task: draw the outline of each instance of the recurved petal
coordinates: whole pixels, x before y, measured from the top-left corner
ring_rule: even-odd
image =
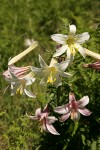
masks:
[[[85,116],[89,116],[92,112],[89,110],[85,108],[81,109],[78,109],[78,110],[81,114]]]
[[[47,83],[48,75],[47,73],[41,80],[40,83],[42,85],[46,83]]]
[[[56,74],[54,84],[56,87],[63,85],[62,84],[59,74]]]
[[[88,96],[84,96],[83,98],[76,102],[77,103],[79,108],[83,108],[84,107],[89,103],[89,97]]]
[[[74,102],[75,105],[76,101],[75,96],[73,92],[70,92],[69,95],[69,101],[70,103]]]
[[[39,119],[35,116],[31,116],[26,113],[26,116],[33,120],[37,120]]]
[[[46,126],[49,132],[55,135],[60,135],[53,126],[53,125],[46,124]]]
[[[31,69],[33,72],[35,74],[39,76],[43,76],[43,68],[40,68],[34,67],[32,65]]]
[[[47,67],[48,67],[48,66],[40,55],[39,56],[39,62],[42,68]]]
[[[75,44],[76,47],[83,57],[85,58],[86,56],[84,48],[80,45],[79,44]]]
[[[69,25],[69,34],[74,35],[75,35],[76,31],[76,26],[74,25]]]
[[[67,113],[61,116],[60,121],[61,122],[63,122],[69,118],[70,114],[70,112]]]
[[[39,109],[36,109],[35,116],[36,114],[37,118],[41,116],[41,108],[37,108]]]
[[[66,114],[69,110],[67,105],[69,104],[66,105],[60,106],[59,106],[55,108],[54,107],[54,111],[60,114]]]
[[[11,72],[10,68],[8,68],[9,73],[12,79],[14,80],[18,80],[18,78],[14,75],[15,74]]]
[[[46,117],[48,118],[46,119],[48,124],[51,124],[58,120],[57,118],[53,116],[48,116],[50,117]]]
[[[52,37],[51,38],[56,42],[60,44],[66,44],[66,40],[68,36],[67,35],[59,34],[54,34],[50,36]]]
[[[84,33],[76,35],[75,37],[76,39],[76,43],[81,44],[85,43],[85,41],[89,40],[90,36],[88,32],[84,32]]]
[[[43,123],[41,127],[42,130],[46,132],[48,132],[48,131],[47,127],[45,123]]]
[[[61,68],[61,70],[65,71],[69,64],[69,60],[65,60],[67,61],[64,61],[59,64]]]
[[[30,77],[26,77],[21,79],[25,80],[23,79],[25,79],[26,84],[27,85],[25,86],[30,85],[35,82],[36,78]]]
[[[71,77],[73,75],[69,74],[71,73],[63,72],[58,73],[63,77]]]
[[[52,58],[49,66],[51,67],[53,65],[57,63],[57,60],[53,58]]]
[[[25,94],[30,97],[32,98],[36,98],[36,97],[30,90],[24,89]]]
[[[67,50],[68,46],[66,45],[61,46],[58,50],[57,48],[57,50],[54,54],[53,57],[56,57],[61,55]]]

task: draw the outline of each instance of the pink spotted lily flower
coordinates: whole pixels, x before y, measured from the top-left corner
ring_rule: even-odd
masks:
[[[49,116],[49,113],[48,106],[47,104],[42,112],[41,108],[36,109],[35,116],[30,116],[26,114],[30,119],[34,120],[38,120],[40,125],[41,130],[48,132],[50,132],[52,134],[56,135],[60,135],[53,126],[52,123],[53,123],[58,120],[58,119],[53,116]]]
[[[59,106],[54,109],[54,111],[60,114],[63,114],[60,119],[61,123],[62,122],[66,120],[71,116],[71,119],[75,121],[78,121],[80,118],[80,113],[85,116],[88,116],[92,113],[87,109],[85,107],[89,102],[89,98],[88,96],[84,96],[83,98],[78,101],[76,101],[74,94],[75,93],[69,93],[69,103],[62,106]]]

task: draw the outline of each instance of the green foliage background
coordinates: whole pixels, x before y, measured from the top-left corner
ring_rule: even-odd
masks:
[[[100,87],[99,89],[100,81],[100,76],[99,72],[91,69],[84,69],[83,64],[92,62],[96,61],[91,58],[87,57],[84,59],[78,53],[72,66],[68,68],[68,72],[73,72],[74,76],[69,79],[65,79],[63,82],[63,86],[57,89],[54,87],[49,87],[48,90],[37,85],[33,86],[32,89],[37,93],[37,99],[33,99],[26,97],[22,96],[10,97],[10,91],[7,91],[4,95],[4,90],[7,84],[2,75],[3,71],[7,69],[8,59],[16,55],[25,49],[26,49],[24,42],[26,38],[32,38],[40,42],[41,46],[29,54],[19,62],[18,61],[17,66],[34,65],[39,67],[38,60],[38,54],[41,54],[49,63],[49,59],[52,55],[55,50],[55,42],[51,41],[50,35],[54,33],[63,33],[67,34],[68,24],[75,24],[77,27],[77,33],[81,33],[85,31],[89,32],[91,37],[90,40],[83,46],[95,52],[100,53],[100,18],[99,20],[100,12],[100,0],[81,0],[79,1],[71,0],[5,0],[1,1],[0,13],[0,76],[1,74],[0,83],[0,146],[0,150],[67,150],[100,150],[100,99]],[[90,99],[90,103],[87,107],[93,112],[91,116],[87,117],[81,116],[80,122],[75,124],[72,120],[68,119],[68,121],[61,123],[58,122],[54,124],[57,130],[61,135],[59,136],[55,136],[48,133],[42,133],[39,131],[38,124],[27,118],[25,114],[28,112],[28,114],[34,114],[36,108],[40,107],[44,107],[46,103],[50,102],[51,110],[56,106],[56,104],[60,105],[64,104],[68,102],[68,94],[72,89],[75,94],[77,99],[80,99],[83,95],[88,95]],[[59,115],[51,111],[55,116],[59,118]],[[46,52],[50,50],[50,53]]]

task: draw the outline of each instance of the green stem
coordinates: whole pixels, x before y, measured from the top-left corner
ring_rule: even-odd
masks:
[[[61,88],[60,85],[57,89],[57,99],[56,104],[58,107],[60,100],[60,92]]]

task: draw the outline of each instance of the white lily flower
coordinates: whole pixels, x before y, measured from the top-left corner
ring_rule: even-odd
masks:
[[[61,85],[62,85],[61,81],[61,77],[60,79],[61,75],[63,77],[67,77],[71,76],[71,74],[64,72],[68,65],[69,61],[64,61],[60,63],[56,63],[58,62],[53,58],[52,57],[49,67],[40,55],[39,56],[39,62],[42,68],[40,68],[32,67],[32,69],[34,72],[35,73],[38,75],[43,77],[41,81],[40,80],[40,84],[49,83],[53,84],[57,87]]]
[[[9,74],[8,79],[6,76],[6,79],[9,83],[10,81],[11,87],[11,95],[20,94],[25,94],[30,97],[35,98],[37,97],[26,87],[29,85],[33,84],[35,80],[33,73],[31,72],[28,74],[22,77],[18,77],[12,72],[11,72],[10,68],[8,68],[9,72]]]
[[[75,35],[76,31],[76,26],[74,25],[69,25],[69,34],[67,35],[59,34],[55,34],[51,35],[51,38],[56,42],[60,44],[62,44],[62,46],[58,49],[57,50],[54,54],[53,56],[56,57],[61,55],[66,52],[67,54],[67,59],[71,61],[73,61],[76,51],[79,51],[84,58],[85,58],[86,55],[85,52],[84,48],[79,44],[82,44],[86,42],[84,41],[87,41],[90,37],[88,32],[85,32],[81,34]]]

